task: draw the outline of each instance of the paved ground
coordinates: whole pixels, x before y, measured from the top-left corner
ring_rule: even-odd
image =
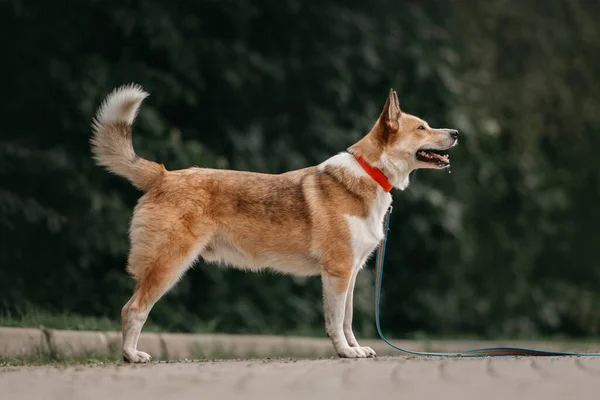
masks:
[[[369,360],[320,359],[316,360],[267,360],[160,363],[145,365],[127,365],[123,364],[63,367],[29,367],[0,369],[0,393],[8,399],[70,399],[103,400],[119,398],[136,399],[214,399],[225,400],[234,398],[253,399],[357,399],[370,400],[407,398],[412,400],[419,398],[452,400],[479,399],[596,399],[600,390],[600,358],[499,358],[477,359],[442,359],[383,357]]]

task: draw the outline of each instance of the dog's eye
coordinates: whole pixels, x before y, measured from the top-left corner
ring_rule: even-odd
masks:
[[[419,125],[417,129],[422,130],[426,129],[425,128],[423,125]]]

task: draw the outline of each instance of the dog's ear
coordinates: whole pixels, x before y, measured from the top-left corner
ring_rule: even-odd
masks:
[[[398,98],[396,92],[392,89],[390,89],[386,102],[382,111],[381,120],[386,126],[389,130],[394,131],[398,130],[399,127],[398,120],[401,114]]]
[[[393,93],[395,101],[396,108],[399,114],[399,116],[402,112],[399,103],[398,96],[396,91],[393,91]]]

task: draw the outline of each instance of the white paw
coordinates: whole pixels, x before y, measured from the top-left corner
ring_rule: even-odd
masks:
[[[349,346],[338,349],[337,350],[338,355],[342,358],[364,358],[371,357],[375,356],[375,352],[368,347],[350,347]],[[365,350],[368,349],[369,351]]]
[[[125,362],[134,363],[145,363],[151,360],[152,358],[150,355],[144,352],[140,351],[129,351],[123,350],[123,358]]]
[[[358,348],[359,348],[366,353],[367,357],[376,357],[376,353],[371,347],[367,346],[358,346]]]

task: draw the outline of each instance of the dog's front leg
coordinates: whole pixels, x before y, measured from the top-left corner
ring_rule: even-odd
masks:
[[[360,348],[369,356],[374,356],[376,355],[375,351],[371,348],[367,346],[360,346],[357,340],[354,335],[352,327],[353,315],[353,295],[354,291],[355,283],[359,270],[359,268],[355,268],[349,282],[346,301],[345,304],[345,311],[343,325],[343,329],[345,337],[350,347],[356,347]]]
[[[325,325],[327,335],[329,336],[338,355],[345,358],[366,358],[375,354],[369,354],[360,347],[351,347],[348,342],[344,333],[344,326],[343,328],[347,296],[351,278],[351,275],[334,275],[326,270],[322,272],[323,293],[324,303]]]

